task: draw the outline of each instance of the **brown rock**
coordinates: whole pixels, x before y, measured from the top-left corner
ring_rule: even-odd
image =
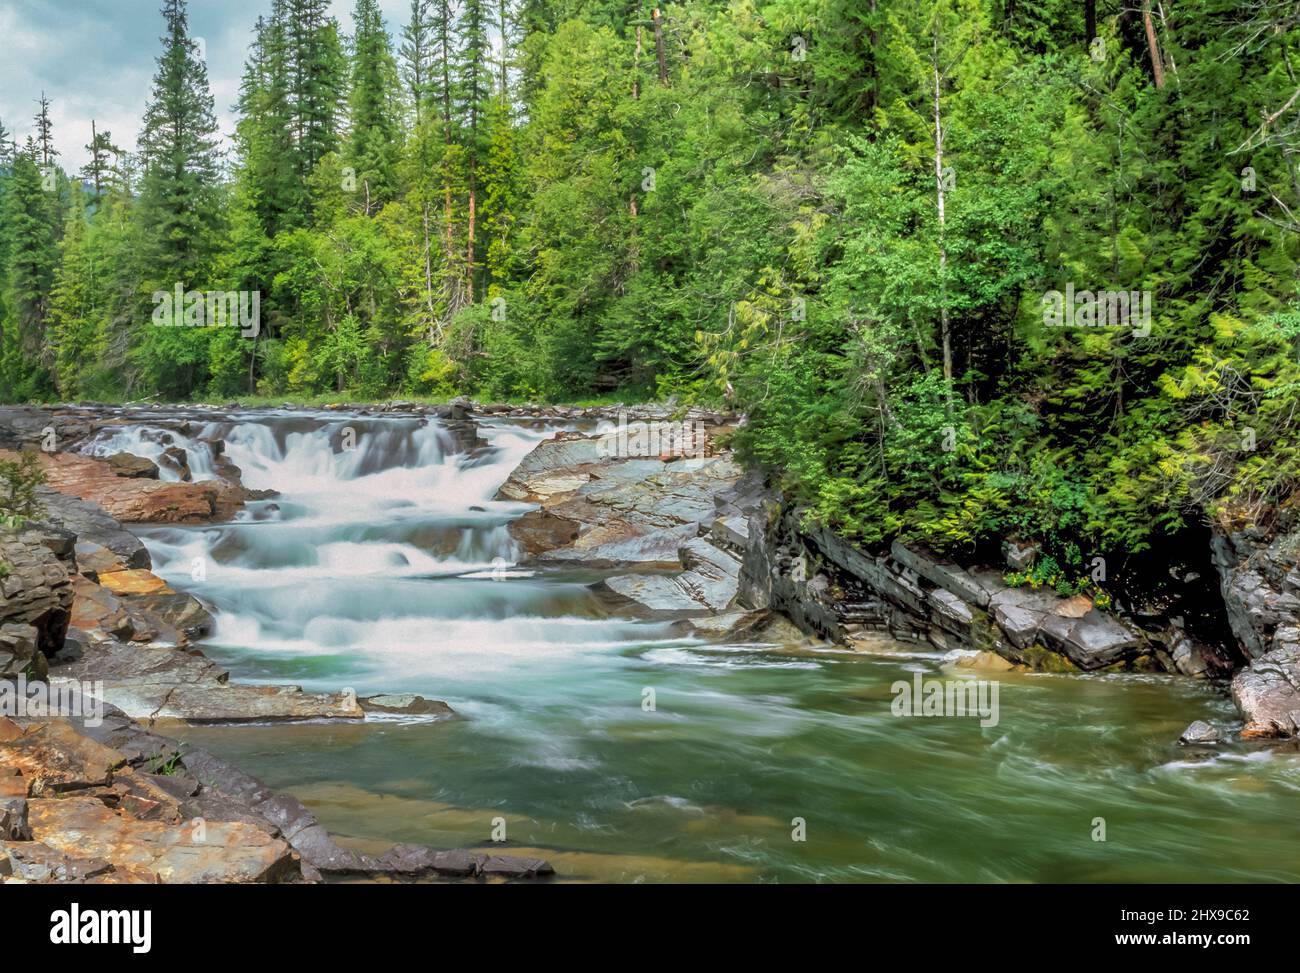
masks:
[[[50,488],[97,504],[119,521],[129,523],[155,522],[168,523],[210,522],[215,517],[228,515],[243,502],[241,488],[213,481],[199,483],[169,482],[118,476],[105,459],[69,453],[40,453],[40,461]],[[0,451],[0,458],[13,460],[14,454]]]
[[[125,765],[126,759],[122,754],[77,732],[67,719],[53,719],[32,724],[19,738],[0,743],[0,766],[16,768],[27,781],[28,794],[33,797],[50,792],[70,791],[111,784],[114,769]]]
[[[301,874],[289,843],[260,828],[244,822],[201,822],[176,825],[140,820],[124,810],[114,811],[91,797],[73,797],[29,802],[29,820],[34,838],[59,853],[101,859],[117,867],[124,866],[153,872],[164,883],[233,883],[289,881]]]
[[[106,457],[106,462],[115,474],[122,477],[133,478],[159,479],[159,468],[152,460],[129,453],[122,452]]]
[[[169,588],[164,580],[144,568],[103,573],[99,577],[99,584],[116,595],[143,595],[159,593],[172,593],[173,589]]]

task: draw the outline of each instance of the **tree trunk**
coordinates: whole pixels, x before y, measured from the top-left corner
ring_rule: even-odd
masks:
[[[933,36],[933,102],[934,124],[934,167],[936,182],[937,221],[939,230],[941,335],[944,379],[950,388],[953,378],[953,365],[950,335],[950,324],[946,298],[946,277],[947,257],[944,239],[945,217],[945,192],[943,168],[943,133],[941,117],[941,87],[942,81],[939,64],[939,45],[937,32]]]
[[[666,63],[663,43],[662,22],[662,16],[658,7],[652,11],[659,77],[661,84],[668,85]]]
[[[1162,59],[1152,17],[1150,0],[1142,0],[1142,13],[1155,85],[1159,89],[1164,87],[1164,73]]]
[[[471,158],[469,174],[468,214],[467,233],[466,302],[472,304],[474,297],[474,250],[476,215],[476,200],[475,167]]]
[[[1090,45],[1093,39],[1097,36],[1096,7],[1096,0],[1084,0],[1085,30],[1085,45]]]

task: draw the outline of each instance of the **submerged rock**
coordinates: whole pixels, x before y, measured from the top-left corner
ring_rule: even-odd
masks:
[[[416,716],[428,716],[437,719],[448,719],[458,715],[445,701],[428,699],[414,694],[381,694],[358,699],[358,703],[364,712]]]

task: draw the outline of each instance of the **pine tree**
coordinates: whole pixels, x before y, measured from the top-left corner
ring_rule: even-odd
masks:
[[[165,0],[161,11],[166,23],[163,54],[158,57],[152,95],[146,111],[140,143],[144,173],[141,191],[141,211],[147,235],[154,247],[159,270],[164,282],[179,282],[187,286],[198,286],[200,275],[207,270],[215,228],[219,220],[215,190],[218,169],[217,130],[206,68],[188,31],[186,0]]]
[[[402,79],[411,111],[413,131],[419,128],[427,111],[434,80],[434,50],[436,25],[433,13],[435,0],[411,0],[410,18],[402,31],[402,40],[399,50]]]
[[[339,127],[345,89],[346,63],[335,20],[328,16],[328,0],[284,0],[284,50],[291,129],[294,137],[296,170],[300,184],[305,184],[323,157],[339,147]]]
[[[17,147],[12,134],[5,127],[2,120],[0,120],[0,169],[8,170],[12,165],[17,152]]]
[[[238,161],[236,177],[241,197],[252,209],[265,237],[272,240],[279,231],[305,224],[307,204],[297,165],[288,90],[288,72],[286,56],[284,0],[275,0],[270,21],[259,18],[255,29],[254,44],[243,75],[237,108],[241,117],[236,127],[235,140]]]
[[[33,120],[36,126],[36,143],[39,150],[39,164],[43,171],[48,171],[58,153],[53,144],[52,125],[49,112],[50,103],[43,91],[38,102],[39,108]]]
[[[84,146],[89,155],[89,160],[80,172],[81,177],[90,181],[97,199],[110,188],[110,181],[114,176],[115,165],[111,165],[109,159],[111,155],[115,159],[121,156],[122,150],[113,144],[110,131],[97,131],[96,122],[92,118],[92,141]]]
[[[464,139],[468,192],[466,238],[465,288],[467,301],[472,303],[475,291],[475,247],[477,211],[478,170],[481,153],[481,134],[480,117],[492,84],[491,51],[488,33],[490,18],[488,0],[465,0],[455,29],[459,46],[457,54],[455,93],[456,107],[465,131]]]
[[[10,334],[6,335],[6,344],[11,354],[16,351],[28,365],[48,366],[52,360],[52,346],[47,340],[46,331],[50,294],[58,261],[57,238],[54,222],[56,211],[50,193],[44,189],[43,177],[39,167],[42,156],[40,146],[29,136],[23,150],[17,155],[6,192],[4,220],[7,226],[8,260],[7,303],[12,315]]]
[[[73,202],[59,249],[60,260],[50,299],[50,341],[54,349],[54,370],[57,389],[61,397],[69,400],[89,392],[89,378],[101,367],[104,356],[102,311],[103,287],[96,273],[96,264],[90,248],[88,221],[79,186],[73,189]]]
[[[357,0],[353,16],[355,28],[350,106],[350,122],[346,158],[354,172],[363,212],[370,215],[394,197],[396,190],[396,160],[398,148],[399,130],[393,97],[397,82],[396,67],[391,50],[390,40],[376,0]]]

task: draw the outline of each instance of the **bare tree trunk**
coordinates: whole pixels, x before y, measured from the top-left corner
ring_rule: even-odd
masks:
[[[1164,87],[1164,68],[1152,17],[1150,0],[1142,0],[1142,13],[1155,85],[1159,89]]]
[[[943,133],[941,113],[941,89],[942,81],[939,64],[939,42],[937,32],[933,36],[932,62],[933,72],[934,153],[934,167],[936,183],[936,199],[939,234],[941,305],[941,334],[944,378],[950,388],[953,378],[953,365],[950,334],[950,324],[946,298],[946,279],[947,257],[944,235],[946,217],[945,206],[945,191],[943,165]]]
[[[654,8],[652,13],[659,77],[660,82],[666,86],[668,82],[662,32],[662,16],[659,8]]]
[[[1090,45],[1093,39],[1097,36],[1096,5],[1096,0],[1085,0],[1084,4],[1085,24],[1085,45]]]
[[[467,303],[473,303],[474,287],[474,250],[476,215],[476,186],[474,162],[471,158],[469,177],[467,240],[466,295]]]
[[[636,27],[636,42],[634,56],[632,91],[632,96],[633,100],[638,100],[640,95],[639,84],[639,62],[642,51],[642,44],[643,28],[639,23]]]

